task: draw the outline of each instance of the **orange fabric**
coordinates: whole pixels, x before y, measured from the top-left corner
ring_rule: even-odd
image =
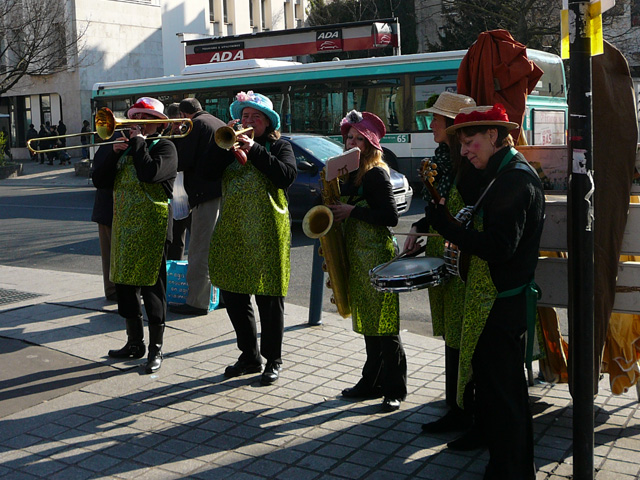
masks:
[[[470,47],[459,68],[457,79],[457,92],[472,97],[478,105],[492,105],[496,103],[502,103],[507,111],[510,121],[517,122],[521,127],[524,117],[527,93],[530,93],[543,73],[541,69],[527,58],[525,45],[515,41],[509,32],[505,30],[495,30],[481,33],[475,43]],[[520,129],[510,132],[516,141],[519,137]]]

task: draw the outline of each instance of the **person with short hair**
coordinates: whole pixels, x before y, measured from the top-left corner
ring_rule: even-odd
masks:
[[[524,370],[525,356],[524,334],[535,338],[536,303],[539,291],[534,279],[544,218],[545,200],[542,184],[536,171],[513,146],[513,140],[509,132],[519,125],[510,121],[503,105],[463,108],[446,132],[457,135],[461,145],[461,155],[465,156],[489,184],[481,196],[469,228],[449,221],[445,199],[431,204],[428,213],[429,222],[444,238],[458,246],[460,250],[485,260],[488,265],[491,283],[486,285],[493,302],[472,358],[477,420],[488,444],[490,457],[483,479],[531,480],[535,478],[532,419]]]
[[[194,98],[185,98],[178,104],[181,117],[191,119],[193,126],[191,133],[177,142],[178,160],[178,170],[184,172],[184,186],[187,193],[191,210],[189,224],[188,263],[186,277],[188,292],[185,304],[168,306],[171,312],[186,315],[208,315],[212,287],[209,277],[208,257],[211,237],[219,215],[222,191],[221,180],[212,181],[202,177],[200,173],[202,163],[216,160],[205,157],[217,129],[226,125],[223,121],[203,110],[199,101]]]
[[[26,137],[27,142],[33,139],[38,138],[38,133],[35,128],[34,124],[30,124],[27,132]],[[38,154],[30,150],[29,151],[31,160],[38,161]],[[38,142],[34,141],[31,143],[31,147],[35,149],[39,148]]]

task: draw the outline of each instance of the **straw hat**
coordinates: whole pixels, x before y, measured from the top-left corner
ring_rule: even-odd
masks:
[[[475,100],[468,96],[445,91],[440,94],[433,105],[432,107],[417,111],[417,114],[426,114],[430,113],[435,114],[439,114],[449,118],[454,119],[461,109],[468,107],[472,107],[476,106]]]
[[[372,146],[378,150],[383,151],[379,141],[386,135],[386,128],[383,121],[379,117],[372,113],[368,112],[359,112],[352,109],[342,120],[340,126],[341,133],[345,142],[350,129],[354,128],[367,139]]]
[[[163,119],[169,118],[164,114],[164,106],[162,102],[154,98],[150,97],[140,97],[136,102],[128,111],[127,114],[128,118],[131,119],[135,113],[144,113]]]
[[[481,106],[462,108],[454,120],[454,124],[446,129],[445,132],[450,135],[460,128],[483,125],[500,127],[506,127],[509,131],[520,127],[518,124],[510,121],[503,105],[499,104],[491,106]]]

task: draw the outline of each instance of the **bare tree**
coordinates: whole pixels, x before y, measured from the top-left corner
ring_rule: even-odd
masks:
[[[428,0],[416,0],[416,11],[418,17],[424,16],[428,10],[428,15],[441,15],[441,25],[437,42],[428,42],[426,50],[445,50],[466,49],[475,41],[481,32],[497,29],[504,29],[510,32],[514,39],[532,48],[542,49],[558,53],[560,46],[560,14],[561,2],[554,0],[442,0],[441,5]],[[426,12],[420,15],[422,9]]]
[[[85,32],[72,31],[71,13],[67,10],[68,4],[67,0],[0,0],[0,95],[11,89],[22,79],[31,76],[50,75],[75,68],[79,61],[80,42]]]

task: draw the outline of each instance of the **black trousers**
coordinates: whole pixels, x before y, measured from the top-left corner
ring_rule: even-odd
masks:
[[[260,347],[258,347],[256,322],[250,294],[242,294],[221,290],[221,295],[224,301],[227,312],[237,336],[237,345],[241,352],[239,360],[251,363],[262,363],[261,355],[268,361],[282,364],[282,347],[284,328],[284,297],[255,295],[255,299],[259,313],[261,326]]]
[[[526,304],[524,294],[496,300],[477,344],[472,360],[475,389],[477,419],[489,446],[490,458],[485,476],[485,480],[535,480],[532,419],[529,404],[527,384],[524,373],[524,341],[522,336],[526,329]]]
[[[367,390],[380,387],[384,396],[390,398],[404,400],[407,394],[407,366],[406,357],[399,335],[391,336],[364,336],[366,348],[367,358],[362,371],[362,378],[358,384]]]
[[[142,316],[142,307],[141,298],[144,299],[144,305],[148,320],[149,325],[165,325],[167,307],[166,296],[166,262],[167,246],[165,246],[157,280],[155,284],[151,286],[136,286],[116,284],[116,290],[118,301],[118,312],[122,317],[131,319]]]

